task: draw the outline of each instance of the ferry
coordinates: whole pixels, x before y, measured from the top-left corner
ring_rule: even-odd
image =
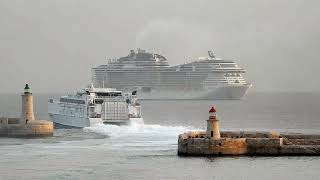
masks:
[[[59,100],[51,99],[48,102],[48,113],[50,118],[54,123],[56,128],[82,128],[92,126],[98,123],[110,124],[119,125],[128,125],[133,122],[138,123],[143,123],[143,119],[141,115],[141,106],[137,98],[137,92],[135,91],[129,94],[125,94],[121,91],[119,91],[114,88],[96,88],[92,85],[79,91],[75,95],[71,95],[61,96]]]

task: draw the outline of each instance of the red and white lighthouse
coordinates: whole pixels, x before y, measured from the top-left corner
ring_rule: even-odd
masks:
[[[219,139],[220,138],[220,134],[219,121],[217,118],[216,112],[216,108],[213,106],[212,106],[209,111],[209,119],[207,121],[207,137],[215,139]]]
[[[216,110],[214,106],[213,105],[209,111],[209,119],[213,119],[211,120],[216,119]]]

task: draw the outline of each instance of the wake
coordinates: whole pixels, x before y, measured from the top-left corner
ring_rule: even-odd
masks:
[[[97,124],[93,126],[85,128],[84,131],[92,132],[101,134],[109,136],[105,141],[104,147],[110,149],[117,151],[126,152],[130,153],[135,152],[139,154],[144,155],[151,153],[152,155],[156,154],[159,155],[167,154],[171,154],[175,153],[177,146],[178,135],[184,132],[190,131],[195,129],[191,127],[177,126],[167,126],[157,125],[153,124],[149,125],[138,123],[133,123],[129,126],[121,126],[101,124]]]
[[[84,128],[85,131],[98,133],[101,134],[110,136],[110,138],[119,138],[128,137],[132,138],[134,137],[138,138],[139,137],[152,138],[156,138],[173,137],[177,138],[178,135],[184,132],[189,131],[195,130],[195,129],[191,127],[179,126],[165,126],[153,124],[148,125],[138,122],[140,123],[132,123],[131,125],[125,126],[110,125],[104,124],[96,124],[90,127],[88,127]]]

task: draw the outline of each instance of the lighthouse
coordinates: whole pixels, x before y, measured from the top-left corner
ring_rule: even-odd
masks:
[[[20,123],[27,123],[34,120],[33,103],[33,97],[31,91],[31,90],[28,84],[26,84],[24,89],[24,93],[21,95],[22,99],[22,105],[21,112]]]
[[[207,137],[210,138],[216,139],[220,139],[219,121],[217,118],[216,111],[216,110],[214,106],[213,105],[209,111],[209,119],[207,121]]]

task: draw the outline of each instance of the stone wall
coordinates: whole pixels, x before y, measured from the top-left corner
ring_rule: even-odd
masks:
[[[257,155],[276,155],[280,153],[280,149],[283,144],[283,139],[281,138],[249,138],[246,140],[247,146],[248,154]]]
[[[246,154],[247,152],[246,139],[244,138],[233,139],[231,138],[222,138],[218,140],[210,140],[209,154],[228,155],[237,155]]]
[[[228,155],[245,154],[247,153],[246,140],[245,138],[234,139],[230,138],[221,138],[217,140],[206,138],[186,138],[188,139],[179,138],[178,143],[178,154],[183,155],[183,154],[188,155]]]
[[[178,136],[184,139],[193,138],[203,138],[207,137],[206,131],[188,131],[190,132],[184,133]]]
[[[285,144],[283,145],[319,145],[320,143],[320,139],[289,139],[285,138],[283,143]]]
[[[281,137],[289,139],[320,139],[320,135],[318,134],[281,134],[280,133]]]
[[[265,131],[266,132],[260,131],[222,131],[221,133],[221,137],[228,138],[279,138],[280,136],[281,135],[277,132],[269,131],[271,132]]]
[[[270,156],[287,155],[320,155],[320,136],[316,135],[287,135],[283,137],[279,133],[267,132],[246,132],[242,131],[236,132],[222,132],[222,138],[218,139],[210,138],[206,136],[201,138],[205,132],[200,131],[196,132],[190,132],[179,135],[178,144],[178,154],[181,155],[202,156],[213,155],[264,155]]]
[[[18,118],[11,118],[1,117],[0,120],[0,125],[13,124],[19,124],[20,123],[20,119]]]
[[[38,120],[33,120],[35,121],[31,121],[26,124],[23,123],[19,124],[0,124],[0,136],[5,136],[22,137],[26,137],[45,136],[52,136],[53,134],[54,127],[52,122],[48,121]]]

